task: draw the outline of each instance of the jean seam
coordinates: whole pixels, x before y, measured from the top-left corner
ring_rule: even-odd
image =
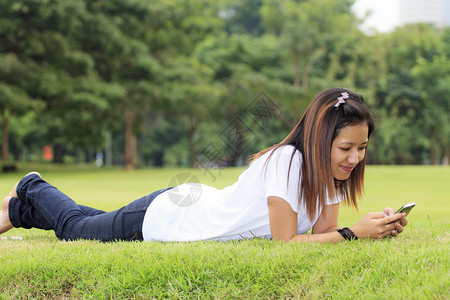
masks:
[[[39,201],[35,201],[36,205],[38,205],[40,210],[41,208],[44,212],[45,211],[47,218],[48,216],[51,220],[51,224],[53,228],[56,227],[56,221],[46,208],[39,203]],[[36,199],[40,198],[39,197],[42,192],[43,191],[51,187],[45,187],[38,192],[36,196]]]

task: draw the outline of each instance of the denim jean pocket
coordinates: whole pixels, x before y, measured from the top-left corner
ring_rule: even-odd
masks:
[[[125,207],[123,211],[123,213],[130,213],[141,212],[146,211],[151,201],[151,199],[148,195],[134,201],[126,206]]]
[[[158,190],[148,195],[137,200],[136,200],[125,207],[123,213],[130,213],[146,211],[148,207],[157,196],[166,191],[172,189],[172,187],[171,187],[163,189],[159,190]]]

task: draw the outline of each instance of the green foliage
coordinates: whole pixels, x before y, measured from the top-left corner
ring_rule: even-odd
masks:
[[[153,147],[158,140],[146,141],[154,135],[142,131],[158,120],[174,123],[173,128],[184,128],[184,136],[163,144],[175,149],[190,148],[179,161],[192,160],[208,142],[205,133],[216,136],[225,130],[230,121],[240,116],[262,91],[280,106],[282,113],[267,123],[265,138],[254,142],[247,150],[255,152],[282,139],[297,122],[312,97],[322,89],[334,86],[343,86],[362,92],[377,121],[377,129],[372,138],[370,162],[388,164],[444,163],[449,161],[449,88],[450,30],[435,28],[426,24],[410,24],[386,34],[366,35],[357,28],[359,20],[350,12],[353,1],[321,0],[284,1],[268,0],[249,1],[235,0],[219,1],[147,0],[19,1],[5,0],[0,3],[0,109],[3,158],[8,157],[7,149],[13,147],[15,153],[38,149],[45,144],[59,145],[63,154],[102,151],[108,146],[105,137],[112,133],[115,162],[123,155],[129,168],[140,161],[150,161],[157,156],[164,162],[165,147]],[[250,153],[230,152],[230,145],[223,141],[216,143],[219,149],[241,161]],[[170,137],[171,129],[163,126],[165,133]],[[29,122],[34,122],[39,126],[29,126]]]
[[[226,31],[233,34],[246,34],[254,36],[258,36],[264,33],[261,17],[259,11],[262,5],[262,0],[255,0],[251,1],[232,1],[228,7],[221,12],[221,13],[226,21]]]
[[[429,158],[433,164],[444,159],[448,154],[450,146],[449,142],[450,138],[450,128],[448,125],[450,122],[449,114],[450,108],[450,101],[448,101],[448,96],[450,92],[450,60],[444,56],[435,56],[431,62],[424,59],[419,60],[417,65],[413,68],[413,75],[415,80],[415,84],[421,92],[421,102],[422,106],[417,120],[418,125],[421,129],[421,134],[429,138],[422,138],[426,144],[424,148],[431,149]]]

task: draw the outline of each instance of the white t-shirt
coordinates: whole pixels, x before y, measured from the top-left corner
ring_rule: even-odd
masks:
[[[305,233],[312,228],[320,214],[320,209],[311,223],[304,205],[299,205],[299,173],[302,157],[299,151],[295,152],[290,170],[289,183],[287,183],[289,164],[294,147],[287,145],[277,148],[265,167],[264,166],[270,151],[253,162],[240,176],[236,183],[221,190],[201,184],[184,184],[158,195],[149,206],[146,212],[143,223],[143,236],[145,241],[183,241],[214,240],[231,240],[256,237],[271,238],[268,209],[268,196],[276,196],[285,200],[298,215],[298,234]],[[177,199],[184,197],[195,200],[181,206]],[[336,204],[342,200],[337,197],[334,199],[326,199],[326,205]]]

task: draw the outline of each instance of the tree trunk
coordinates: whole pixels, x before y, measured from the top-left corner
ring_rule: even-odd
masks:
[[[160,167],[164,166],[164,151],[158,151],[154,153],[153,158],[153,163],[155,167]]]
[[[312,61],[310,59],[304,68],[302,76],[302,87],[306,89],[308,86],[309,74],[311,70],[313,63],[309,63]]]
[[[443,164],[447,166],[448,164],[449,166],[450,160],[450,151],[449,147],[446,147],[445,152],[446,152],[445,157]]]
[[[312,58],[310,59],[309,59],[303,70],[302,79],[302,87],[306,89],[308,86],[309,79],[309,75],[315,60]]]
[[[195,132],[193,131],[195,130],[190,130],[188,131],[189,145],[189,163],[191,168],[194,168],[195,166],[195,148],[193,138]]]
[[[63,163],[63,157],[65,153],[65,147],[61,144],[57,144],[53,146],[53,152],[54,154],[53,159],[53,163]]]
[[[9,146],[8,141],[9,143],[9,122],[10,120],[8,116],[4,115],[2,126],[2,161],[7,161],[9,157]]]
[[[125,111],[125,143],[124,148],[125,170],[133,170],[135,165],[136,151],[136,136],[133,131],[133,125],[135,121],[136,117],[136,113],[130,109],[128,107]]]
[[[299,63],[298,61],[294,61],[293,66],[294,64],[294,82],[293,82],[296,87],[300,86],[300,70]]]
[[[302,81],[302,87],[306,88],[308,87],[309,75],[316,60],[325,53],[324,49],[319,49],[310,56],[303,70]]]
[[[191,114],[190,119],[190,123],[188,129],[189,149],[190,167],[193,168],[195,167],[195,150],[194,137],[197,127],[196,123],[193,116]]]
[[[85,163],[89,164],[91,161],[91,151],[87,149],[84,149],[85,159]]]
[[[234,166],[238,166],[239,161],[243,151],[242,147],[245,140],[243,139],[245,139],[242,127],[242,123],[240,122],[236,122],[236,136],[237,136],[235,148],[236,153],[235,154],[234,162]]]
[[[111,131],[108,131],[106,134],[106,139],[105,137],[106,142],[105,149],[105,165],[108,166],[112,166],[113,159],[113,155],[112,144],[113,144],[112,139],[112,135]]]
[[[438,163],[438,157],[436,144],[436,140],[433,138],[431,138],[430,149],[430,160],[432,165],[437,165]]]

